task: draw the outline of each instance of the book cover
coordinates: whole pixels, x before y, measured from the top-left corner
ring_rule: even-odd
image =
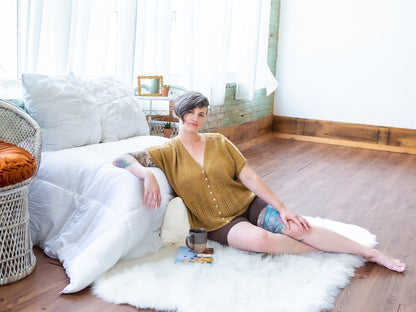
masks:
[[[186,264],[193,264],[197,263],[206,264],[212,264],[213,260],[213,256],[214,250],[213,248],[206,248],[204,252],[199,254],[193,253],[191,249],[185,246],[181,246],[178,251],[175,263]]]

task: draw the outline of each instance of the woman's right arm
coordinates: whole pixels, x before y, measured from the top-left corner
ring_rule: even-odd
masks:
[[[146,151],[140,151],[138,152],[124,154],[113,161],[113,165],[117,167],[126,169],[132,173],[136,176],[144,180],[144,196],[143,201],[150,209],[154,209],[160,207],[161,197],[159,185],[152,171],[147,168],[150,167],[156,167],[152,160],[150,156]]]

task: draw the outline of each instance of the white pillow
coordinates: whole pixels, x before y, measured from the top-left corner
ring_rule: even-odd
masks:
[[[164,216],[161,229],[161,237],[166,246],[168,244],[173,244],[184,245],[186,237],[189,233],[190,226],[188,218],[187,209],[185,205],[180,197],[174,197],[168,204]]]
[[[97,106],[97,110],[101,120],[102,136],[102,142],[110,142],[135,136],[144,135],[149,135],[149,128],[144,114],[134,96],[133,90],[114,77],[105,77],[85,82],[88,90],[95,99]]]
[[[28,112],[38,123],[42,130],[44,151],[51,151],[97,143],[101,141],[101,127],[99,117],[97,113],[94,100],[90,94],[85,88],[83,82],[72,73],[62,76],[58,76],[52,77],[45,75],[30,73],[22,74],[23,97],[25,101],[25,106]]]

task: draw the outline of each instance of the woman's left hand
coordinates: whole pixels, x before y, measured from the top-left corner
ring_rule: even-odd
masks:
[[[279,210],[279,212],[281,217],[287,229],[290,230],[290,225],[289,221],[291,221],[298,225],[301,230],[304,231],[308,231],[311,227],[311,226],[307,220],[303,217],[299,215],[292,212],[286,208],[280,209]]]

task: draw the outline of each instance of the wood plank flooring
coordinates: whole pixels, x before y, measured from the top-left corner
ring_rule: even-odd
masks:
[[[319,216],[344,222],[358,224],[376,234],[380,250],[405,260],[409,266],[405,274],[391,272],[377,265],[369,263],[358,269],[350,284],[338,296],[333,311],[341,312],[374,311],[416,312],[416,275],[415,271],[416,239],[416,155],[403,154],[290,140],[271,138],[272,139],[242,151],[251,166],[269,185],[277,194],[287,207],[303,215]],[[116,305],[105,302],[92,295],[87,289],[73,295],[60,295],[59,291],[69,282],[58,261],[46,257],[39,248],[34,248],[38,260],[36,270],[28,277],[18,282],[0,287],[0,312],[13,311],[82,311],[86,312],[135,311],[149,312],[153,310],[142,310],[126,305]]]

